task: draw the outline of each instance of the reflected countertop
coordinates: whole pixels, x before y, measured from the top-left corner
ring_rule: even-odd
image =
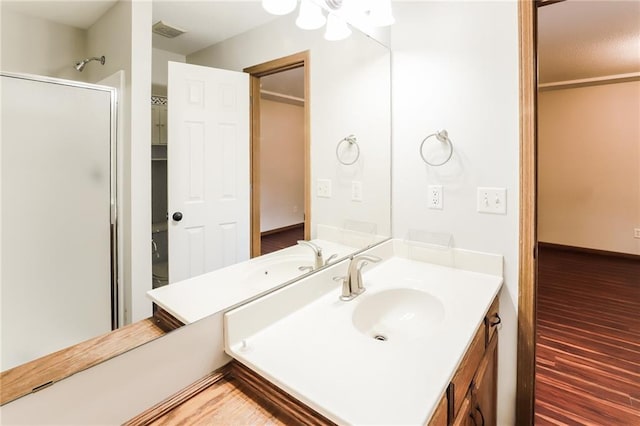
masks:
[[[296,245],[191,278],[148,291],[147,296],[155,303],[181,321],[188,324],[234,306],[308,273],[308,269],[298,269],[313,265],[314,258],[311,250],[307,247]],[[325,260],[337,253],[336,262],[360,249],[322,239],[310,240],[322,248]]]

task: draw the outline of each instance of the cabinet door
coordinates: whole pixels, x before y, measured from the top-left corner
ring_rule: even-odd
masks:
[[[452,426],[480,426],[475,424],[472,415],[472,399],[470,394],[467,394],[461,403],[460,408],[455,418],[452,423]]]
[[[430,426],[447,426],[447,418],[448,412],[447,414],[448,402],[446,396],[447,395],[443,395],[438,404],[431,418],[427,424]]]
[[[497,350],[498,334],[494,333],[473,382],[471,391],[473,396],[472,400],[471,415],[477,425],[492,426],[496,426],[497,408]]]
[[[167,145],[167,105],[158,105],[158,112],[159,134],[158,143],[162,145]]]
[[[151,141],[152,145],[167,145],[167,105],[151,105],[151,112],[152,134]]]

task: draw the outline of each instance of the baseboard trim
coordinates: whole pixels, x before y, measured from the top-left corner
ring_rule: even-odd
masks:
[[[277,233],[291,230],[295,229],[304,228],[304,223],[298,223],[300,224],[296,224],[283,227],[261,232],[261,237]]]
[[[226,378],[230,375],[231,365],[227,364],[184,389],[152,407],[146,410],[142,413],[124,423],[123,426],[144,426],[149,425],[160,418],[173,409],[179,406],[204,390],[221,380]]]
[[[148,409],[123,424],[123,426],[148,426],[154,422],[208,388],[223,380],[233,380],[238,388],[242,390],[246,396],[256,404],[275,411],[282,417],[287,419],[287,424],[302,424],[312,426],[335,426],[335,423],[328,419],[238,362],[234,360],[224,366],[178,392],[163,401]]]
[[[539,241],[537,245],[541,248],[546,248],[564,251],[579,253],[593,254],[598,255],[612,257],[635,260],[637,261],[640,260],[640,255],[633,254],[608,251],[603,250],[579,247],[563,245],[554,243],[543,242]]]
[[[290,424],[297,424],[311,426],[335,426],[336,424],[319,413],[309,407],[247,367],[235,360],[230,363],[230,376],[238,380],[238,385],[244,388],[246,393],[254,398],[261,405],[269,404],[273,409],[277,410],[283,415],[291,420]]]

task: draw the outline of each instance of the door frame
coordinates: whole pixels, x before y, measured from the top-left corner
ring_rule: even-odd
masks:
[[[537,271],[536,259],[537,245],[536,214],[537,193],[536,174],[537,161],[536,157],[537,83],[537,2],[533,0],[518,0],[519,77],[520,150],[519,183],[519,259],[517,373],[516,404],[516,424],[523,425],[534,424],[535,385],[536,285]]]
[[[251,189],[250,206],[251,211],[250,224],[251,244],[250,257],[261,256],[260,208],[260,78],[265,76],[300,67],[304,67],[304,195],[304,240],[310,239],[311,204],[310,189],[311,175],[310,164],[310,55],[308,50],[246,68],[242,71],[250,74],[250,105],[251,113],[250,148],[250,175]]]

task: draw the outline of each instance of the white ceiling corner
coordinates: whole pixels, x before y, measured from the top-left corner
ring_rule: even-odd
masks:
[[[16,0],[2,0],[2,7],[22,14],[51,21],[81,29],[87,29],[93,25],[99,18],[115,4],[119,0],[38,0],[34,1]]]

